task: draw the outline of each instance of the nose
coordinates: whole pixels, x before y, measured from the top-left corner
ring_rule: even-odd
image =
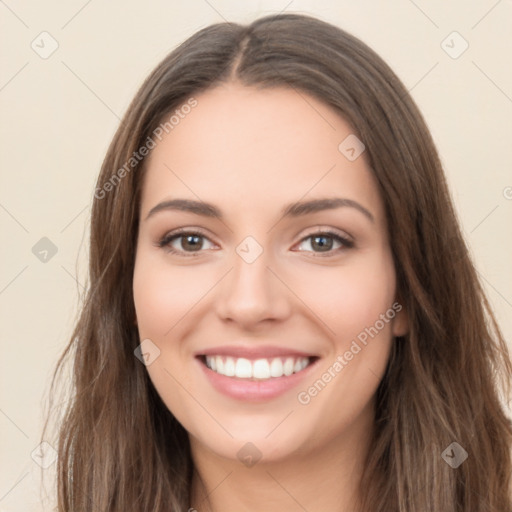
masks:
[[[291,293],[278,274],[265,250],[255,261],[250,263],[246,261],[235,252],[233,259],[233,268],[222,281],[215,301],[218,316],[224,321],[232,321],[246,329],[254,328],[265,321],[281,321],[290,315],[291,309]]]

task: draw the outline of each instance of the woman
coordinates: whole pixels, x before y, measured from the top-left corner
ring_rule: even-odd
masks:
[[[262,18],[247,26],[223,23],[204,28],[177,48],[151,73],[133,100],[107,152],[97,184],[92,212],[89,293],[72,339],[57,367],[74,354],[74,393],[60,428],[58,474],[59,511],[307,510],[412,512],[511,511],[511,424],[500,402],[500,391],[509,397],[512,368],[507,348],[480,285],[461,236],[438,156],[424,121],[408,92],[388,66],[362,42],[333,26],[307,16],[281,15]]]

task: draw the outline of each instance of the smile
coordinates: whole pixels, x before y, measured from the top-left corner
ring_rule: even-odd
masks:
[[[309,350],[300,350],[295,348],[268,344],[266,345],[250,343],[240,339],[237,344],[222,345],[207,347],[198,350],[193,356],[199,372],[205,377],[207,383],[223,395],[236,400],[247,402],[262,402],[278,398],[303,385],[302,382],[314,373],[318,367],[321,355]],[[303,346],[311,344],[304,341]]]
[[[240,357],[240,358],[217,355],[205,355],[203,361],[208,368],[220,375],[242,379],[265,380],[287,376],[297,373],[305,369],[312,361],[313,357],[301,357],[293,356],[285,357],[263,358],[252,360]]]

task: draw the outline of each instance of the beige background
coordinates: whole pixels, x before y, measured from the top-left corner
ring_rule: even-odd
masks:
[[[156,0],[148,2],[83,0],[16,3],[8,0],[0,2],[1,73],[0,77],[1,149],[0,217],[3,246],[0,273],[0,302],[2,343],[0,413],[1,444],[0,511],[42,511],[39,481],[41,469],[31,457],[39,442],[44,399],[57,356],[68,341],[85,275],[87,259],[87,227],[95,179],[105,152],[121,116],[146,74],[176,45],[201,27],[222,20],[249,22],[261,15],[280,11],[310,13],[346,29],[374,48],[391,66],[407,86],[423,112],[440,151],[464,232],[495,311],[508,340],[512,340],[512,229],[512,0],[481,0],[476,2],[411,0],[373,1],[276,1],[192,0],[184,2]],[[42,237],[48,237],[59,251],[43,263],[31,250]],[[457,58],[451,58],[463,48],[465,39],[470,47]],[[56,51],[48,57],[53,38],[59,44]],[[55,464],[43,472],[50,477]]]

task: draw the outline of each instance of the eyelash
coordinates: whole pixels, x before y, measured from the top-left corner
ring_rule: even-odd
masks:
[[[199,230],[189,231],[184,229],[172,232],[167,234],[158,241],[156,245],[161,248],[166,248],[169,253],[180,255],[186,257],[199,257],[202,250],[195,252],[180,251],[173,248],[170,244],[176,239],[187,236],[195,236],[208,239],[206,235]],[[344,237],[333,231],[326,230],[312,233],[301,239],[299,243],[301,243],[309,239],[320,236],[324,236],[328,238],[332,238],[343,245],[345,249],[350,249],[354,247],[354,242],[345,237]],[[317,257],[328,257],[340,251],[343,248],[339,248],[328,251],[324,253],[312,251],[306,251],[315,253]]]

